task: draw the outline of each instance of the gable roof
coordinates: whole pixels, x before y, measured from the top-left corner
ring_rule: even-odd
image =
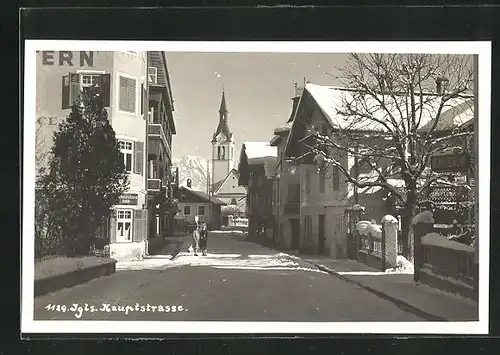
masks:
[[[277,158],[277,147],[271,146],[269,142],[245,142],[242,146],[241,153],[245,154],[247,161],[249,165],[258,164],[264,164],[264,158],[268,157],[272,157]]]
[[[217,191],[220,187],[227,177],[219,181],[212,184],[212,191],[214,194],[216,190]]]
[[[214,197],[211,197],[206,193],[205,192],[189,188],[185,186],[181,186],[180,188],[179,186],[179,192],[185,191],[207,202],[220,205],[225,205],[226,203]]]
[[[377,120],[388,121],[388,115],[376,99],[367,94],[361,93],[357,90],[334,86],[326,86],[307,83],[301,95],[295,115],[300,115],[300,108],[307,100],[313,100],[329,124],[333,129],[366,132],[383,132],[388,130],[382,124],[370,119],[351,116],[347,117],[339,114],[345,102],[349,102],[355,109],[359,107],[361,113],[368,109]],[[443,122],[442,128],[459,122],[464,123],[473,117],[473,108],[471,97],[465,96],[451,99],[444,105],[441,115],[438,119]],[[420,129],[429,128],[441,102],[441,97],[433,93],[424,94],[426,102],[420,122]],[[400,115],[397,109],[398,100],[406,100],[405,96],[393,96],[380,94],[377,99],[384,100],[385,107],[389,108],[397,119]],[[297,125],[297,121],[294,116],[286,146],[287,148],[293,138],[293,133]]]
[[[238,170],[233,168],[226,176],[224,179],[214,184],[212,187],[213,194],[217,194],[224,184],[233,173],[237,180],[239,180],[239,174]]]

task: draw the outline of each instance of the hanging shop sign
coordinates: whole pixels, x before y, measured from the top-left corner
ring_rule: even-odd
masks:
[[[469,155],[465,152],[459,153],[453,153],[436,155],[431,158],[431,167],[433,171],[438,172],[459,172],[468,171],[470,163],[470,159]]]
[[[122,205],[137,205],[138,203],[138,194],[124,194],[120,196],[119,203],[117,204]]]

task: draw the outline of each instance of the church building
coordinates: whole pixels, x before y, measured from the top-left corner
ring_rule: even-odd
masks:
[[[213,196],[229,205],[240,205],[244,211],[247,192],[246,188],[238,185],[239,174],[235,167],[235,145],[234,136],[229,127],[228,118],[228,111],[225,97],[225,93],[223,90],[219,113],[219,122],[212,140],[212,168],[211,175],[212,179],[211,190]]]

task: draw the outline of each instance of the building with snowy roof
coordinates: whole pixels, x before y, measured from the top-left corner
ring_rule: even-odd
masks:
[[[300,175],[296,166],[292,165],[285,159],[284,152],[287,140],[300,97],[300,92],[296,91],[295,95],[292,99],[292,109],[288,119],[285,123],[274,129],[274,135],[269,144],[277,148],[277,161],[274,185],[274,193],[273,197],[274,201],[273,209],[273,213],[277,228],[278,242],[280,246],[297,250],[300,248]]]
[[[176,233],[185,229],[185,228],[194,226],[196,222],[205,222],[210,230],[218,230],[221,226],[221,207],[225,205],[224,202],[211,196],[205,192],[194,189],[188,186],[180,186],[178,194],[178,205],[179,211],[174,218],[174,226]]]
[[[276,172],[277,158],[277,148],[271,145],[267,142],[246,142],[242,144],[238,168],[239,174],[239,185],[246,187],[248,191],[247,198],[247,211],[249,230],[249,237],[262,240],[275,238],[275,222],[272,211],[274,191],[274,180]]]
[[[337,167],[327,164],[319,168],[320,163],[318,155],[312,154],[307,140],[316,132],[346,146],[348,135],[354,134],[367,142],[365,146],[381,146],[386,145],[391,149],[390,144],[384,141],[387,130],[384,124],[388,119],[388,112],[380,109],[381,100],[393,116],[405,115],[397,110],[397,105],[408,98],[403,95],[381,95],[376,98],[366,96],[357,90],[307,83],[300,96],[283,149],[284,159],[296,163],[300,182],[300,247],[320,254],[341,257],[346,256],[346,208],[357,203],[366,206],[364,218],[379,220],[386,213],[397,214],[392,209],[388,191],[379,187],[355,188]],[[449,100],[442,108],[437,124],[437,132],[455,127],[468,126],[474,117],[472,97],[464,95]],[[379,177],[371,163],[346,151],[331,147],[327,153],[329,157],[334,159],[352,176],[363,182],[375,182]],[[434,126],[441,99],[436,93],[429,93],[422,97],[425,107],[420,115],[418,125],[420,132],[424,132]],[[399,191],[404,187],[404,181],[395,173],[386,183]],[[346,105],[354,112],[364,111],[371,113],[372,119],[340,113],[346,111]],[[393,160],[382,158],[377,161],[377,169],[393,166]]]

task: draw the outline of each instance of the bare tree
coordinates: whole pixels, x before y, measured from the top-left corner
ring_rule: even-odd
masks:
[[[438,181],[448,181],[449,174],[438,174],[431,171],[430,166],[431,157],[461,143],[472,134],[455,121],[456,116],[471,109],[473,105],[473,72],[472,57],[459,55],[392,54],[350,54],[347,66],[338,69],[339,77],[345,89],[339,88],[339,99],[335,106],[335,115],[330,132],[321,132],[305,122],[310,133],[302,142],[307,148],[305,154],[315,154],[315,160],[321,166],[334,165],[355,188],[379,187],[385,189],[389,195],[402,205],[402,238],[405,254],[412,259],[414,255],[412,220],[417,211],[418,202],[424,200],[429,186]],[[345,158],[347,154],[355,159],[354,169],[346,167]]]

